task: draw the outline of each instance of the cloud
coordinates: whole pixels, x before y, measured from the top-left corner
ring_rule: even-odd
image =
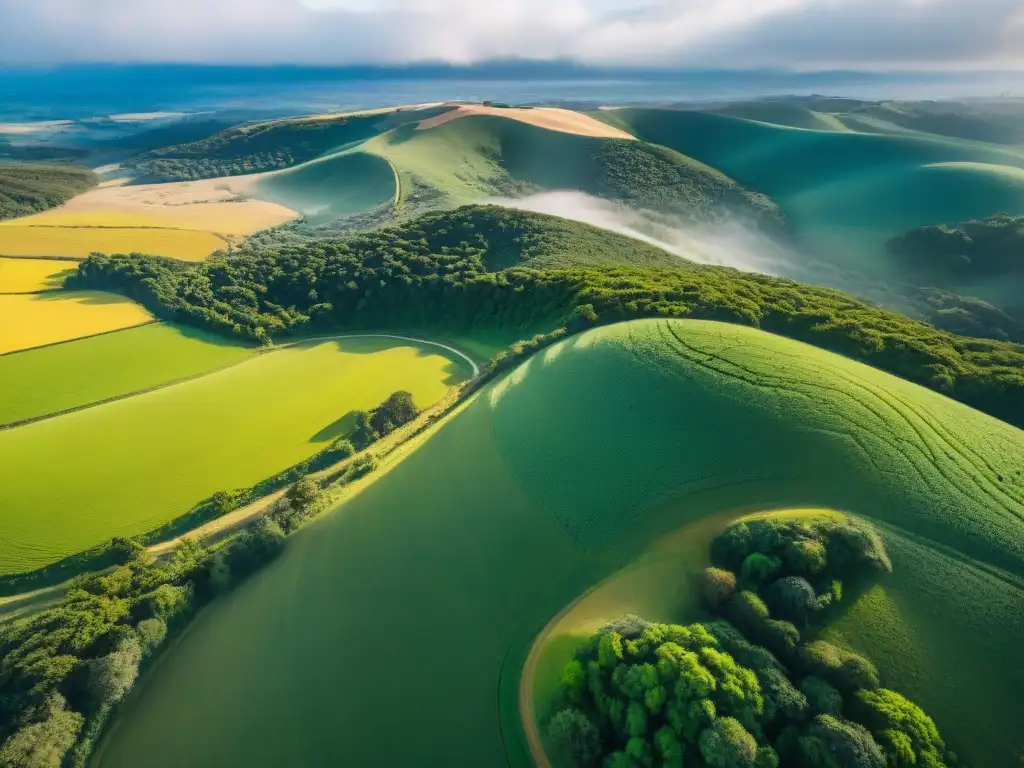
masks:
[[[438,61],[468,63],[497,58],[569,59],[592,65],[727,67],[767,66],[808,69],[850,66],[861,68],[1024,68],[1024,18],[1019,0],[501,0],[175,0],[0,0],[0,61],[7,63],[52,63],[72,61],[342,64]]]

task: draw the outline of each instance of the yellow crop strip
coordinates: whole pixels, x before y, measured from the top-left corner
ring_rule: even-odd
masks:
[[[66,274],[75,269],[76,264],[67,261],[51,260],[21,259],[0,258],[0,294],[11,293],[30,293],[58,288],[60,287]]]
[[[84,258],[94,252],[107,253],[123,253],[138,252],[192,261],[202,260],[216,250],[227,247],[226,241],[210,232],[175,229],[141,228],[42,226],[0,225],[0,255],[15,256],[62,256]]]
[[[128,299],[112,294],[93,291],[14,295],[0,295],[0,354],[12,352],[139,325],[153,320],[151,315],[138,305]]]

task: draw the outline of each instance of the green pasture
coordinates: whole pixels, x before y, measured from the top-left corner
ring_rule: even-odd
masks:
[[[919,641],[920,661],[902,662],[871,642],[878,628],[849,612],[843,641],[874,652],[888,686],[907,689],[927,711],[938,713],[942,733],[972,764],[998,768],[1016,765],[1024,651],[1017,642],[1024,563],[1024,432],[936,394],[834,354],[748,328],[711,322],[644,320],[595,329],[543,351],[481,393],[403,461],[297,535],[279,559],[206,612],[144,680],[95,763],[101,768],[244,765],[527,765],[516,700],[520,669],[535,636],[562,608],[682,526],[728,512],[805,507],[837,509],[874,519],[886,533],[914,539],[919,556],[894,548],[895,578],[909,586],[896,603],[902,635]],[[614,610],[647,607],[643,597],[624,596]],[[950,703],[962,698],[978,707],[950,715]],[[684,599],[685,588],[670,582],[663,587]]]
[[[731,104],[712,110],[717,114],[721,114],[761,122],[797,128],[831,131],[844,131],[848,129],[840,119],[829,113],[814,110],[796,103],[788,102],[757,101]]]
[[[396,390],[409,390],[421,408],[435,401],[467,373],[437,347],[377,337],[305,343],[263,355],[215,373],[155,391],[0,432],[0,573],[20,572],[42,566],[117,536],[130,536],[149,531],[184,513],[217,491],[248,486],[312,455],[352,428],[352,411],[370,409]]]
[[[255,350],[200,330],[160,323],[153,324],[0,357],[0,426],[47,415],[126,395],[206,373],[245,360]]]
[[[363,211],[393,199],[396,193],[394,173],[388,163],[375,155],[357,151],[346,151],[265,176],[255,185],[254,196],[291,208],[303,214],[310,223],[316,224],[330,221],[344,215]]]
[[[666,146],[715,167],[741,183],[766,194],[779,204],[796,234],[823,260],[861,269],[885,271],[881,247],[886,239],[918,226],[990,216],[998,212],[1024,213],[1024,184],[1018,171],[1024,168],[1024,152],[977,142],[914,134],[887,135],[802,129],[745,120],[723,114],[645,109],[623,109],[594,115],[630,131],[641,139]]]

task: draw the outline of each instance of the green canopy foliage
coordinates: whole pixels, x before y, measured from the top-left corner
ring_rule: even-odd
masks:
[[[11,164],[0,166],[0,220],[30,215],[57,206],[95,185],[98,179],[93,172],[85,168],[69,165]]]

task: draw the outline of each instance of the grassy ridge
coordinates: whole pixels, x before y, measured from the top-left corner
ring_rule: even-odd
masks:
[[[653,538],[722,510],[811,506],[848,510],[922,537],[930,552],[949,544],[956,573],[901,564],[918,596],[899,616],[914,631],[922,616],[941,610],[948,642],[935,655],[921,636],[921,665],[877,654],[885,683],[910,690],[929,712],[962,694],[986,706],[938,722],[953,747],[975,764],[1008,768],[1016,758],[1015,700],[1024,659],[1014,642],[1001,643],[1002,656],[973,653],[974,642],[1017,636],[1021,618],[998,610],[1023,576],[1024,433],[909,383],[835,355],[755,330],[717,323],[649,320],[599,328],[549,348],[485,391],[414,453],[326,517],[300,533],[276,565],[203,617],[153,673],[96,762],[102,768],[134,765],[143,755],[154,766],[236,763],[257,767],[284,763],[433,765],[457,755],[469,766],[527,765],[515,723],[516,663],[548,620],[590,586],[634,559]],[[859,622],[846,627],[849,643],[860,644],[873,627]],[[1007,578],[976,581],[968,558]],[[410,738],[389,739],[398,718]],[[947,679],[935,673],[951,665],[963,672]],[[459,659],[456,671],[437,659]],[[503,719],[494,717],[495,692]]]
[[[398,168],[407,200],[449,207],[479,200],[484,195],[520,193],[542,189],[575,189],[640,207],[676,213],[691,218],[708,218],[724,207],[773,222],[778,214],[770,200],[745,189],[720,172],[670,150],[628,140],[595,138],[548,130],[499,117],[480,115],[461,118],[424,131],[408,124],[364,144],[365,150],[386,157]]]
[[[201,331],[160,323],[0,357],[0,426],[68,410],[194,376],[244,360],[253,350]]]
[[[374,155],[361,152],[347,152],[311,162],[266,177],[256,184],[254,196],[299,211],[312,224],[324,223],[345,215],[362,211],[392,200],[396,195],[394,174],[387,162]]]
[[[151,150],[130,163],[129,167],[138,173],[137,181],[146,183],[200,179],[259,172],[285,168],[305,162],[346,145],[365,140],[406,121],[424,120],[444,110],[438,107],[418,110],[399,110],[390,113],[312,118],[287,119],[232,127],[200,140]]]
[[[359,338],[301,345],[276,351],[197,379],[81,411],[0,432],[0,483],[6,489],[0,502],[0,573],[19,572],[36,568],[119,535],[132,536],[151,530],[182,514],[215,492],[248,486],[308,457],[350,429],[353,411],[370,408],[398,389],[408,390],[424,406],[440,398],[461,371],[433,348],[383,339]]]
[[[97,183],[97,176],[87,169],[73,166],[16,164],[12,165],[0,165],[0,220],[27,215],[59,205],[74,196],[86,190]]]

